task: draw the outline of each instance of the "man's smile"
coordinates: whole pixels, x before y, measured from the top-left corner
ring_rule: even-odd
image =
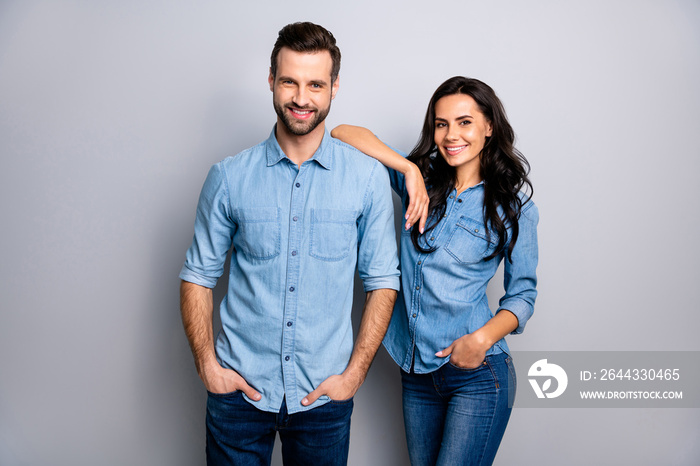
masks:
[[[295,118],[305,120],[311,117],[314,111],[309,109],[300,109],[292,107],[286,107]]]

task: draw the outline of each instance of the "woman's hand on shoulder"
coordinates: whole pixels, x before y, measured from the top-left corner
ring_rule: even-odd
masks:
[[[368,129],[361,127],[349,125],[339,125],[330,132],[332,136],[354,147],[377,160],[384,165],[402,173],[405,177],[407,194],[410,196],[405,217],[405,230],[409,229],[417,222],[421,233],[423,232],[428,215],[429,199],[422,175],[417,166],[387,146]]]
[[[407,161],[410,164],[408,170],[404,173],[406,185],[406,189],[409,197],[409,203],[406,210],[405,219],[405,229],[408,230],[418,221],[419,231],[423,234],[426,221],[428,216],[429,200],[423,177],[418,167],[414,164]]]

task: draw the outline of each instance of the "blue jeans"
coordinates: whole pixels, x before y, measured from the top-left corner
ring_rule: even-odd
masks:
[[[287,413],[286,401],[283,402],[279,413],[261,411],[246,401],[240,391],[227,394],[208,394],[206,422],[207,428],[207,442],[206,449],[208,465],[270,465],[276,432],[280,435],[284,465],[346,465],[348,456],[350,431],[350,420],[353,408],[353,399],[338,402],[332,401],[313,409],[291,415]]]
[[[413,466],[425,466],[488,465],[492,464],[504,433],[511,413],[516,387],[515,371],[510,356],[504,352],[487,357],[481,365],[474,369],[461,369],[449,362],[433,372],[428,374],[402,373],[404,419],[410,460]]]

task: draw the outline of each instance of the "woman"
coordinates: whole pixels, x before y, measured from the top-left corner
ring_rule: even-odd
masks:
[[[401,196],[407,222],[401,237],[402,289],[383,345],[402,370],[404,422],[412,465],[492,464],[510,415],[516,387],[515,374],[504,335],[521,332],[532,313],[536,294],[537,236],[538,209],[520,190],[525,187],[532,191],[526,159],[513,147],[514,135],[501,102],[489,86],[475,79],[455,76],[441,85],[431,98],[419,142],[407,159],[388,148],[366,129],[343,125],[333,130],[333,135],[365,152],[390,168],[392,187]],[[494,316],[489,307],[485,289],[503,259],[505,293]],[[424,182],[427,187],[427,197],[422,191]],[[420,224],[410,227],[421,216]]]

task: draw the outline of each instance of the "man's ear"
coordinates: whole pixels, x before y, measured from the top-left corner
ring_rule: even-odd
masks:
[[[270,66],[268,80],[269,86],[271,91],[273,91],[274,80],[274,76],[273,76],[271,67]]]
[[[332,97],[330,98],[334,99],[338,91],[339,87],[340,75],[338,75],[332,85]]]

